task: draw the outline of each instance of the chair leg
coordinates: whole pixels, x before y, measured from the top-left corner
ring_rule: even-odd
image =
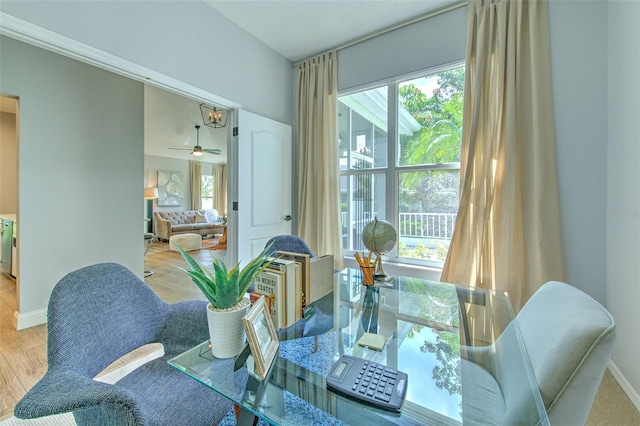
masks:
[[[146,233],[145,236],[145,250],[143,256],[147,256],[146,255],[150,248],[153,244],[155,240],[155,235],[151,233]],[[153,275],[153,271],[149,270],[144,270],[144,276],[145,278],[150,276]]]

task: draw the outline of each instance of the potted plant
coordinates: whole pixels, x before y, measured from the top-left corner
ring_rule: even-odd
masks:
[[[244,347],[246,338],[241,319],[245,314],[250,305],[250,301],[244,296],[258,273],[268,266],[270,262],[266,261],[269,246],[265,248],[261,253],[240,271],[240,262],[229,271],[224,263],[212,254],[213,262],[213,270],[205,269],[183,249],[179,246],[176,246],[190,269],[178,268],[190,276],[195,284],[199,287],[208,300],[207,311],[209,330],[213,355],[218,358],[228,358],[238,355]]]

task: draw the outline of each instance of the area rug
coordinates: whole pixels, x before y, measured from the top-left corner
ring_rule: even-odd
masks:
[[[227,244],[220,244],[218,243],[218,239],[212,239],[208,240],[203,240],[202,243],[202,249],[213,250],[227,250]]]
[[[293,340],[282,341],[280,347],[280,356],[288,361],[305,368],[321,376],[327,375],[333,363],[340,344],[354,345],[350,335],[342,335],[343,342],[339,341],[337,332],[330,332],[318,336],[318,344],[316,349],[314,337],[305,337]],[[290,392],[283,391],[283,403],[284,423],[302,426],[334,425],[339,426],[344,423],[327,413],[303,400]],[[231,410],[220,423],[219,426],[231,426],[236,425],[236,419]],[[257,425],[266,426],[267,422],[260,420]]]

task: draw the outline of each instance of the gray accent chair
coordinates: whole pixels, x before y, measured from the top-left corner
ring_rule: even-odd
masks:
[[[587,294],[572,286],[559,282],[549,282],[539,289],[525,305],[517,317],[520,328],[551,425],[584,425],[605,371],[615,342],[615,321],[608,311]]]
[[[123,266],[111,262],[84,267],[67,275],[54,287],[48,306],[48,371],[14,408],[17,418],[29,419],[72,411],[78,425],[213,425],[219,423],[232,406],[230,402],[183,373],[168,365],[167,360],[208,339],[208,331],[205,301],[191,301],[172,304],[165,303],[139,278]],[[139,367],[114,384],[103,383],[92,379],[115,360],[135,349],[155,341],[164,345],[164,355]]]
[[[510,323],[493,345],[485,347],[465,347],[469,358],[462,360],[463,402],[463,419],[465,424],[531,424],[536,417],[538,408],[546,410],[551,425],[584,425],[610,358],[615,339],[615,321],[605,308],[587,294],[568,284],[553,281],[545,284],[532,296],[516,317],[516,322]],[[544,407],[532,406],[532,400],[521,392],[518,383],[531,378],[531,372],[519,364],[521,356],[514,356],[519,349],[515,343],[519,333],[522,337],[531,365],[532,372],[539,389]]]

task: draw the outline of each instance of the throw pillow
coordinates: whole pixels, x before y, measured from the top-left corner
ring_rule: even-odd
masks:
[[[209,223],[215,223],[220,222],[220,218],[218,213],[216,209],[205,209],[204,212],[206,219]]]
[[[198,212],[197,211],[195,218],[195,223],[207,223],[207,219],[206,218],[202,213]]]

